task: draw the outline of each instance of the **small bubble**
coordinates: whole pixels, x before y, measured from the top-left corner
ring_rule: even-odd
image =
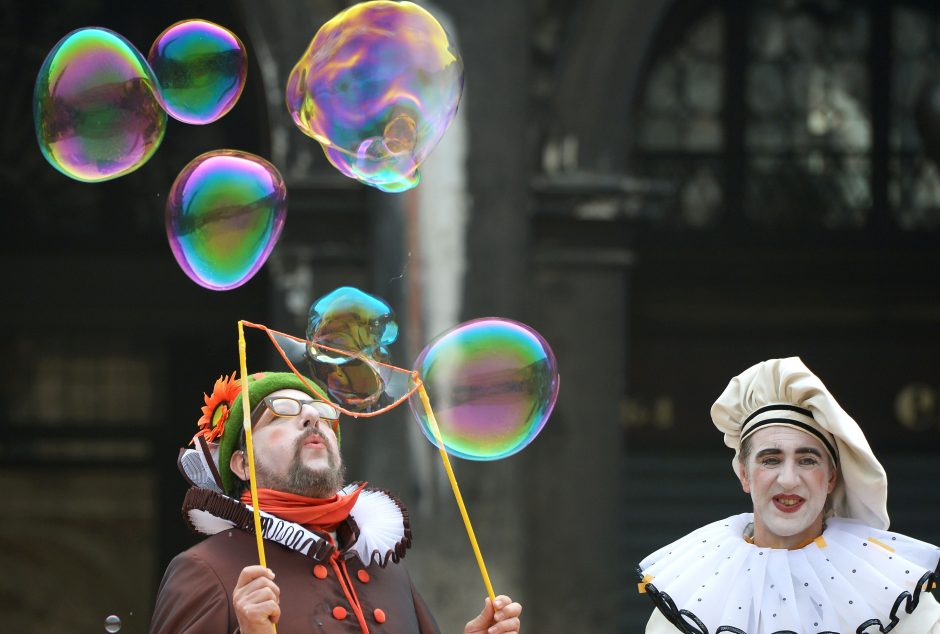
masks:
[[[105,631],[111,634],[121,631],[121,622],[120,618],[116,615],[109,615],[105,620]]]

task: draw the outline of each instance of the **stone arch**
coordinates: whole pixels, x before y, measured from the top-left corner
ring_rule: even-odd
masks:
[[[627,167],[632,139],[632,112],[636,94],[641,86],[642,70],[661,31],[661,26],[676,0],[651,0],[647,2],[619,2],[615,0],[591,0],[577,8],[574,17],[576,24],[570,25],[557,73],[557,91],[553,106],[552,122],[547,136],[548,142],[560,142],[571,135],[578,140],[578,167],[591,171],[618,172]]]

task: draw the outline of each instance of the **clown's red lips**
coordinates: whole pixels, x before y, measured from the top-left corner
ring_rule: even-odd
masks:
[[[806,501],[801,496],[785,494],[781,494],[773,497],[773,502],[776,508],[782,512],[787,513],[793,513],[800,509]]]

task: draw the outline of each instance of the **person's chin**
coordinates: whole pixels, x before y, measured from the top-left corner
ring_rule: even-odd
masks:
[[[305,469],[317,475],[323,475],[327,474],[333,470],[330,464],[329,456],[327,455],[309,457],[301,462]]]
[[[808,517],[801,512],[789,517],[781,517],[779,511],[774,514],[775,509],[763,519],[765,526],[774,534],[781,537],[791,537],[799,534],[808,529],[812,522],[812,518]]]

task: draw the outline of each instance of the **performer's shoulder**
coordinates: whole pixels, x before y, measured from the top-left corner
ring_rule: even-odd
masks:
[[[194,545],[178,554],[175,559],[195,562],[200,561],[207,563],[211,563],[220,559],[230,558],[242,550],[253,551],[256,547],[254,536],[238,528],[233,528],[203,538]]]

